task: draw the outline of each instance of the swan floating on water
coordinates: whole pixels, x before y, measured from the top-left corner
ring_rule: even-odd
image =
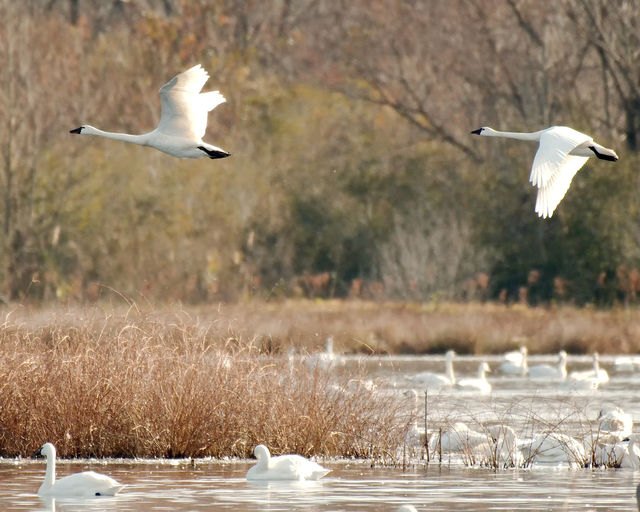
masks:
[[[61,478],[56,481],[56,451],[53,443],[45,443],[35,455],[41,455],[46,457],[46,468],[45,479],[37,493],[43,496],[74,497],[113,496],[122,490],[124,486],[112,478],[108,476],[90,471],[73,474]]]
[[[569,374],[569,380],[573,381],[590,380],[598,384],[602,384],[609,381],[609,377],[607,371],[599,367],[599,356],[598,352],[593,352],[593,369],[582,371],[574,371]]]
[[[597,417],[599,432],[616,437],[621,440],[631,435],[633,430],[633,420],[631,415],[625,412],[619,407],[609,405],[602,408]]]
[[[516,467],[521,467],[524,463],[524,457],[517,445],[517,437],[514,429],[508,425],[500,424],[488,426],[487,430],[491,438],[491,443],[486,447],[485,452],[486,462],[493,467],[499,468]]]
[[[528,371],[528,364],[527,359],[528,351],[527,347],[523,346],[517,351],[508,352],[504,355],[503,360],[499,368],[500,372],[509,375],[518,375],[525,376]]]
[[[455,378],[453,366],[453,360],[456,354],[453,350],[448,350],[445,355],[445,373],[441,374],[432,372],[422,372],[413,376],[411,380],[417,385],[421,385],[428,389],[434,388],[449,387],[455,384]]]
[[[314,353],[308,356],[305,361],[308,368],[313,369],[317,367],[323,369],[329,369],[335,366],[340,366],[345,364],[344,359],[341,355],[336,355],[333,350],[333,345],[334,341],[332,336],[328,336],[325,341],[325,347],[323,352]]]
[[[492,388],[491,384],[486,379],[485,373],[490,371],[490,367],[486,362],[482,362],[478,367],[478,374],[476,378],[467,378],[459,380],[456,384],[456,388],[462,391],[472,391],[479,392],[483,394],[487,394],[491,392]]]
[[[219,91],[199,93],[210,75],[199,64],[173,77],[160,89],[161,105],[161,116],[158,126],[151,132],[140,135],[106,132],[85,124],[69,133],[98,136],[150,147],[179,158],[207,158],[215,159],[229,157],[229,153],[202,140],[206,130],[208,113],[226,100]]]
[[[567,375],[566,365],[568,356],[565,350],[561,350],[558,354],[558,361],[555,366],[544,364],[536,365],[529,367],[529,378],[536,379],[541,379],[564,380]]]
[[[640,470],[640,448],[638,436],[632,435],[626,440],[612,444],[602,444],[595,448],[594,461],[597,465],[605,465],[609,467],[613,467],[631,469],[635,471]]]
[[[457,422],[442,431],[441,436],[435,433],[431,438],[429,444],[430,450],[435,452],[439,447],[444,452],[469,452],[482,445],[487,443],[488,439],[487,433],[483,433],[470,429],[464,422]]]
[[[574,438],[558,432],[537,433],[531,440],[521,442],[519,447],[527,461],[534,463],[541,463],[556,464],[563,463],[583,465],[586,460],[586,452],[584,446]]]
[[[269,450],[265,445],[260,444],[255,447],[254,454],[258,460],[257,464],[251,467],[248,471],[246,476],[247,480],[291,480],[295,481],[310,480],[318,480],[331,471],[299,455],[294,454],[271,457]]]
[[[555,209],[566,193],[574,176],[586,162],[589,157],[595,156],[600,159],[611,161],[618,161],[618,156],[614,151],[598,144],[589,136],[566,126],[553,126],[546,129],[529,133],[507,132],[498,131],[488,127],[483,127],[470,133],[483,136],[500,137],[539,142],[539,146],[533,161],[530,178],[532,185],[538,187],[538,191],[535,209],[539,216],[544,218],[551,217]]]

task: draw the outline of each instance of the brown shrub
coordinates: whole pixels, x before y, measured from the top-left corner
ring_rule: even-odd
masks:
[[[289,452],[332,456],[394,458],[405,439],[399,405],[392,400],[363,389],[356,393],[346,392],[349,375],[337,376],[321,369],[309,370],[303,363],[261,355],[254,342],[215,331],[182,312],[175,315],[144,314],[136,311],[87,318],[86,312],[48,316],[33,315],[30,326],[7,320],[0,328],[0,452],[4,456],[29,455],[46,440],[55,444],[61,456],[144,457],[249,456],[256,444],[267,443],[274,453]]]

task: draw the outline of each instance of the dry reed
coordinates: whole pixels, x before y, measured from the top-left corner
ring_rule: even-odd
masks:
[[[406,431],[400,405],[392,399],[361,388],[357,393],[347,391],[349,375],[339,375],[319,369],[310,370],[301,362],[263,354],[256,340],[244,340],[227,329],[224,333],[181,312],[174,314],[143,313],[135,309],[118,313],[93,310],[7,316],[0,331],[0,456],[29,455],[46,440],[54,443],[62,457],[154,457],[249,456],[257,443],[266,443],[274,453],[292,452],[308,455],[355,457],[395,460],[402,447]]]

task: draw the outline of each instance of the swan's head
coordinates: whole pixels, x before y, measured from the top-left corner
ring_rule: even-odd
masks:
[[[43,445],[34,455],[37,456],[43,456],[47,458],[52,458],[53,460],[56,456],[56,452],[55,448],[53,444],[48,442]]]
[[[270,458],[270,454],[269,450],[265,445],[262,444],[258,445],[254,448],[254,456],[259,460],[264,459],[268,459]]]
[[[454,350],[448,350],[445,355],[445,358],[449,360],[454,358],[454,357],[456,354]]]
[[[90,135],[98,133],[101,133],[97,129],[92,126],[88,125],[84,125],[72,130],[70,130],[70,133],[75,134],[79,134]]]
[[[472,131],[469,133],[484,136],[492,136],[496,134],[495,130],[489,127],[482,127],[480,128]]]
[[[526,346],[521,346],[520,348],[520,352],[523,356],[527,356],[528,354],[528,350]]]
[[[566,351],[562,350],[558,353],[559,361],[561,361],[566,362],[568,355]]]
[[[491,372],[489,365],[485,362],[484,362],[479,365],[479,370],[483,372]]]

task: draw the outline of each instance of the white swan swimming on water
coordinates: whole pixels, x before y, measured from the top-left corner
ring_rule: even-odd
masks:
[[[260,444],[255,447],[254,452],[258,462],[249,469],[246,476],[247,480],[292,480],[296,481],[309,480],[318,480],[331,471],[299,455],[294,454],[271,457],[269,450],[265,445]]]
[[[456,384],[456,388],[462,391],[472,391],[479,392],[483,394],[487,394],[491,392],[492,388],[491,384],[486,379],[485,373],[490,371],[490,366],[485,362],[481,362],[478,367],[478,373],[476,378],[467,378],[459,380]]]
[[[448,350],[445,355],[445,374],[440,374],[432,372],[422,372],[413,376],[411,380],[416,384],[426,387],[427,389],[434,388],[449,387],[455,384],[455,378],[453,366],[453,360],[456,354],[453,350]]]
[[[633,430],[633,420],[631,415],[625,412],[617,406],[607,405],[600,410],[597,418],[598,424],[598,429],[600,433],[616,437],[619,441],[631,435]]]
[[[329,369],[337,366],[341,366],[345,364],[344,358],[333,351],[333,345],[334,341],[332,336],[328,336],[325,341],[325,347],[324,351],[311,354],[306,358],[305,362],[308,368],[313,369],[317,367],[323,369]]]
[[[161,105],[161,116],[158,126],[151,132],[140,135],[106,132],[85,124],[69,133],[98,136],[155,148],[163,152],[179,158],[198,158],[207,157],[212,159],[229,157],[230,153],[201,140],[206,131],[208,112],[227,100],[217,91],[199,93],[210,75],[199,64],[173,77],[160,89]]]
[[[500,372],[509,375],[519,375],[523,376],[527,374],[528,370],[528,363],[527,359],[528,351],[527,347],[523,346],[517,351],[508,352],[504,355],[503,360],[499,368]]]
[[[434,452],[439,449],[445,452],[454,452],[458,451],[463,452],[468,452],[472,451],[476,448],[487,443],[489,439],[488,434],[475,431],[471,429],[464,422],[457,422],[447,427],[441,432],[441,436],[437,434],[432,435],[429,442],[429,449]]]
[[[566,126],[553,126],[546,129],[530,133],[508,132],[497,131],[489,127],[484,127],[470,132],[477,135],[510,138],[529,141],[538,141],[539,145],[531,170],[530,181],[538,190],[535,210],[539,216],[544,218],[551,217],[555,209],[566,193],[574,176],[590,157],[596,156],[600,159],[611,161],[618,161],[618,156],[614,151],[595,143],[591,137]]]
[[[638,443],[639,440],[637,435],[631,435],[628,439],[612,444],[602,444],[596,447],[594,455],[594,462],[598,465],[605,465],[609,467],[616,467],[630,469],[636,471],[640,469],[640,446]]]
[[[45,479],[38,491],[38,495],[49,496],[80,497],[103,496],[112,496],[117,494],[124,486],[109,476],[89,471],[68,475],[56,481],[56,451],[54,445],[46,442],[36,454],[45,456],[47,465],[46,470]]]
[[[543,379],[564,380],[567,375],[566,365],[568,356],[565,350],[561,350],[558,354],[558,361],[555,366],[544,364],[536,365],[529,367],[529,378],[536,379]]]
[[[574,438],[558,432],[537,433],[531,440],[524,440],[518,445],[527,461],[533,463],[537,462],[539,463],[556,464],[563,463],[583,465],[586,460],[586,452],[584,446]]]
[[[588,380],[594,381],[598,384],[602,384],[609,381],[609,377],[607,371],[599,367],[599,356],[598,352],[593,352],[593,368],[589,370],[581,371],[574,371],[569,374],[569,379],[573,381]]]

